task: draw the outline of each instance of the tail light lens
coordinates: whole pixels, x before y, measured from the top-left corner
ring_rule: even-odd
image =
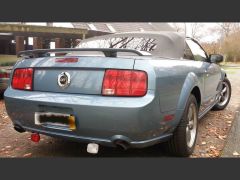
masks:
[[[139,96],[143,96],[146,94],[147,90],[147,76],[146,72],[133,70],[106,70],[103,82],[102,91],[102,95],[113,96],[135,96],[135,97]]]
[[[32,90],[33,78],[33,69],[31,68],[25,68],[23,69],[15,69],[14,74],[13,72],[12,84],[12,88],[22,90]]]

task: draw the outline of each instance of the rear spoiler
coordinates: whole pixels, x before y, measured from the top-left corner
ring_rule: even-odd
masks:
[[[128,49],[112,48],[58,48],[56,49],[38,49],[34,50],[22,51],[18,52],[17,55],[18,57],[31,58],[46,57],[50,56],[50,53],[59,53],[59,54],[72,52],[91,51],[98,51],[103,52],[106,57],[117,57],[117,52],[125,52],[134,53],[137,55],[142,56],[151,55],[151,54],[145,51],[140,51],[132,49]]]

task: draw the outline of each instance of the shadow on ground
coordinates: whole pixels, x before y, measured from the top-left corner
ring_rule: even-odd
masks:
[[[119,148],[114,148],[99,146],[99,150],[98,154],[95,155],[87,153],[87,144],[83,144],[81,143],[51,138],[51,144],[47,143],[36,145],[34,149],[33,156],[33,158],[35,153],[39,157],[45,157],[43,156],[52,157],[50,156],[59,157],[159,157],[170,156],[162,149],[164,149],[162,145],[156,145],[151,147],[140,149],[133,149],[123,150]]]

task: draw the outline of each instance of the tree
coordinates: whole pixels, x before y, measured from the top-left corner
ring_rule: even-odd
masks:
[[[171,23],[172,26],[176,32],[185,33],[185,23]]]
[[[219,29],[222,36],[227,37],[228,37],[231,32],[233,27],[233,23],[219,23],[218,26],[219,24]]]
[[[208,43],[203,43],[201,44],[208,54],[220,54],[220,46],[218,45],[221,45],[217,42],[210,42]]]
[[[201,35],[200,30],[201,32],[202,26],[201,27],[200,23],[192,23],[190,24],[191,32],[191,37],[198,40],[200,39]]]
[[[226,37],[224,39],[222,46],[222,52],[225,54],[227,61],[233,61],[235,62],[240,60],[240,31],[236,32],[230,34]]]

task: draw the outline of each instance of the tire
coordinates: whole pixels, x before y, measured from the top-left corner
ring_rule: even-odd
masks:
[[[231,84],[229,80],[225,77],[223,81],[223,86],[221,92],[221,94],[219,98],[219,102],[211,109],[213,110],[221,110],[225,109],[229,102],[231,97]],[[224,90],[225,88],[226,90],[226,91]]]
[[[186,157],[187,157],[192,154],[193,151],[196,143],[198,127],[198,105],[195,96],[191,94],[188,99],[184,112],[182,119],[181,119],[179,124],[175,130],[172,137],[171,138],[167,143],[166,141],[166,147],[168,152],[175,156]],[[194,133],[192,137],[194,138],[189,141],[188,142],[187,137],[189,137],[187,132],[192,132],[192,130],[190,130],[190,123],[192,123],[193,121],[193,127],[195,130],[195,136]],[[191,114],[191,110],[192,110],[193,118],[195,120],[189,121],[189,114]],[[195,110],[194,112],[192,108],[196,109]]]

